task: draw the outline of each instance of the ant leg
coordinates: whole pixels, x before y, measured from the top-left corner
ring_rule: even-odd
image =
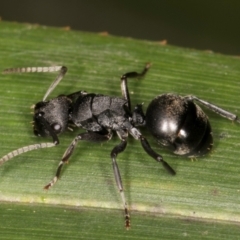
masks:
[[[57,181],[59,179],[60,175],[63,165],[64,164],[68,162],[68,160],[72,154],[78,142],[78,141],[83,140],[93,142],[101,142],[106,141],[110,139],[112,135],[110,133],[105,135],[95,132],[85,132],[87,133],[82,133],[80,134],[76,137],[74,139],[69,146],[63,155],[61,160],[58,166],[56,173],[54,177],[44,188],[44,189],[48,189],[54,185]]]
[[[127,84],[127,78],[132,78],[143,77],[146,73],[150,67],[152,65],[149,63],[147,63],[141,73],[133,72],[129,72],[122,75],[121,80],[121,87],[122,95],[127,101],[127,105],[130,111],[131,111],[131,104],[130,99],[129,92]]]
[[[142,136],[140,138],[142,146],[144,149],[148,154],[149,155],[157,161],[157,162],[162,163],[163,166],[171,175],[175,175],[176,173],[168,163],[163,160],[162,156],[156,153],[150,146],[147,140],[147,139]]]
[[[223,117],[233,121],[235,121],[239,123],[240,123],[240,120],[237,115],[236,115],[221,108],[215,105],[204,100],[200,99],[195,96],[187,96],[184,98],[191,100],[191,101],[195,100],[202,104],[202,105],[206,107],[212,111],[222,116]]]
[[[43,101],[45,101],[48,96],[55,88],[59,83],[65,75],[67,71],[67,67],[63,66],[52,66],[48,67],[32,67],[16,68],[12,68],[6,69],[2,72],[5,74],[12,73],[25,73],[42,72],[55,72],[60,71],[60,72],[56,78],[50,86],[47,91],[43,98]]]
[[[138,129],[133,127],[133,128],[130,129],[129,132],[134,138],[141,141],[142,146],[146,153],[157,161],[157,162],[162,163],[163,167],[172,175],[175,175],[176,173],[173,169],[168,163],[163,160],[162,156],[157,153],[153,150],[145,137],[143,136],[142,135]]]
[[[120,193],[123,203],[125,215],[125,225],[128,230],[130,226],[130,217],[128,209],[128,206],[126,201],[124,192],[120,173],[116,159],[117,155],[125,150],[127,143],[126,138],[127,140],[127,134],[125,133],[123,133],[121,137],[120,133],[121,134],[120,132],[117,132],[119,136],[121,139],[121,141],[119,145],[115,146],[111,152],[112,163],[113,167],[114,174],[116,183]]]

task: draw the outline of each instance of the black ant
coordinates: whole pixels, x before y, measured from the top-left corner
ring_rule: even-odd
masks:
[[[147,63],[141,73],[133,72],[129,72],[121,76],[121,83],[122,97],[110,97],[110,96],[80,91],[67,95],[61,95],[50,100],[46,100],[49,95],[56,87],[67,72],[67,68],[63,66],[50,67],[24,68],[5,69],[3,73],[30,72],[51,72],[60,71],[57,77],[48,89],[42,101],[38,102],[34,107],[33,126],[34,134],[38,136],[44,137],[48,136],[52,137],[53,141],[44,143],[30,145],[20,148],[9,153],[0,159],[0,165],[12,158],[22,153],[41,148],[53,147],[59,144],[58,134],[65,132],[71,125],[87,130],[86,132],[78,134],[73,140],[65,152],[58,166],[55,177],[43,188],[48,189],[54,185],[59,178],[63,164],[67,162],[79,141],[101,142],[110,140],[113,132],[116,132],[121,142],[111,150],[111,157],[115,179],[122,198],[125,214],[125,222],[126,228],[130,228],[130,217],[127,204],[125,197],[120,173],[116,159],[118,154],[124,151],[127,145],[127,139],[129,134],[133,136],[136,140],[140,140],[142,146],[146,153],[158,162],[172,175],[176,174],[169,164],[163,160],[162,156],[155,152],[150,146],[147,140],[141,133],[138,127],[145,126],[150,132],[161,144],[171,147],[173,152],[178,155],[184,155],[192,157],[201,156],[206,154],[211,150],[213,143],[211,128],[208,118],[198,105],[193,102],[196,101],[220,115],[230,120],[240,122],[237,116],[219,107],[194,96],[189,96],[183,97],[173,94],[165,94],[157,96],[149,105],[145,115],[142,109],[142,104],[138,104],[132,112],[127,82],[127,78],[132,78],[143,77],[150,67],[150,63]]]

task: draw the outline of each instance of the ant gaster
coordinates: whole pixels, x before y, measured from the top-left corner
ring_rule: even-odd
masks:
[[[41,148],[53,147],[59,144],[58,134],[65,132],[72,125],[86,130],[86,132],[78,134],[73,140],[65,152],[58,166],[55,177],[43,188],[48,189],[54,185],[59,178],[63,164],[67,162],[79,141],[102,142],[107,141],[112,138],[112,133],[116,132],[121,142],[111,150],[111,156],[114,174],[117,186],[120,192],[123,203],[125,215],[125,225],[127,229],[130,227],[130,217],[127,203],[125,197],[120,173],[116,159],[118,154],[124,151],[127,145],[128,134],[132,135],[136,140],[140,140],[142,146],[146,153],[158,162],[172,175],[176,174],[169,164],[163,160],[162,156],[155,152],[150,146],[147,140],[141,133],[138,127],[145,126],[158,141],[160,143],[171,148],[174,153],[178,155],[186,155],[191,157],[204,155],[211,150],[213,143],[211,128],[209,121],[206,115],[199,106],[193,102],[196,101],[220,115],[234,121],[240,122],[237,116],[219,107],[194,96],[189,96],[183,97],[173,94],[165,94],[157,96],[149,105],[144,115],[141,104],[138,104],[132,112],[129,93],[127,83],[127,78],[135,78],[144,76],[150,66],[148,62],[141,73],[133,72],[129,72],[121,76],[121,82],[122,98],[80,91],[67,95],[61,95],[50,100],[46,100],[49,95],[56,87],[67,72],[67,68],[63,66],[49,67],[45,67],[13,68],[4,70],[4,73],[29,72],[60,72],[47,91],[43,99],[34,106],[33,127],[35,135],[43,137],[48,136],[52,137],[53,142],[40,143],[26,146],[13,151],[4,156],[0,160],[0,165],[12,158],[22,153]]]

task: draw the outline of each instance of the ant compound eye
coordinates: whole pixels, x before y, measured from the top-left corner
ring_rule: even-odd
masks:
[[[60,133],[62,129],[61,125],[57,123],[55,123],[51,125],[52,129],[57,133]]]

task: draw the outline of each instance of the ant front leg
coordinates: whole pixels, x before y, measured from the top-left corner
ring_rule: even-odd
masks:
[[[146,73],[150,67],[152,65],[149,63],[147,63],[141,73],[133,72],[129,72],[122,75],[121,80],[121,87],[122,95],[127,101],[127,105],[129,110],[131,111],[131,103],[130,99],[129,92],[127,84],[127,78],[134,78],[143,77]]]
[[[76,137],[74,139],[69,146],[63,155],[63,156],[58,166],[56,173],[54,177],[44,188],[44,189],[48,189],[54,185],[57,181],[59,179],[60,175],[63,165],[64,164],[68,162],[68,160],[72,154],[78,142],[78,141],[83,140],[93,142],[102,142],[106,141],[110,139],[112,135],[110,133],[108,134],[103,135],[97,132],[85,132],[87,133],[82,133],[80,134]]]

